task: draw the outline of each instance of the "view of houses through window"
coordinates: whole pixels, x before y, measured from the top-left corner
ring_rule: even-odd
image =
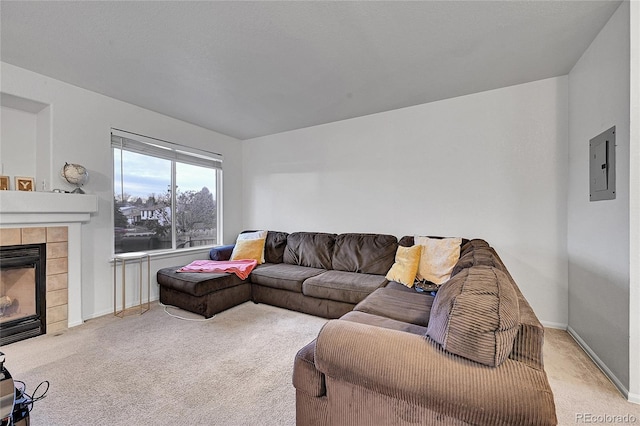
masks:
[[[216,244],[218,239],[218,208],[217,185],[221,163],[182,152],[176,155],[174,150],[143,143],[138,140],[112,136],[112,143],[114,163],[114,253],[140,251],[177,249]]]

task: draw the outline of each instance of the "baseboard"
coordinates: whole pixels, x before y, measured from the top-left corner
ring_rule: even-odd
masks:
[[[84,321],[75,321],[71,323],[68,323],[68,327],[71,328],[77,326],[82,325]]]
[[[93,313],[93,314],[84,318],[82,323],[76,324],[74,325],[79,325],[83,323],[84,321],[101,317],[107,315],[113,315],[113,310],[110,309],[106,309],[106,310]],[[159,296],[155,296],[157,297],[152,297],[149,302],[152,303],[156,302],[159,300]],[[134,304],[127,304],[127,308],[130,308],[134,306]],[[69,325],[70,327],[73,325]]]
[[[628,401],[636,404],[640,404],[640,394],[633,393],[629,393],[628,396]]]
[[[544,321],[541,321],[541,324],[546,328],[558,329],[563,330],[567,330],[568,325],[565,323],[560,323]]]
[[[620,381],[616,376],[576,332],[569,325],[566,330],[570,335],[595,363],[598,368],[603,372],[628,401],[633,402],[640,403],[640,395],[630,394],[628,390]]]

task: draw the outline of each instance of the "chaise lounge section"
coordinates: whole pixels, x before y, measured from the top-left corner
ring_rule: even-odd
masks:
[[[181,266],[163,268],[157,272],[161,303],[172,305],[209,317],[232,306],[251,300],[332,319],[338,318],[350,311],[361,301],[375,290],[388,284],[385,275],[393,264],[398,242],[397,238],[391,235],[350,233],[337,235],[328,233],[302,232],[290,233],[269,231],[266,237],[264,253],[265,263],[258,265],[246,281],[229,274],[176,272]],[[226,247],[212,249],[211,257],[217,260],[228,260],[232,250]]]
[[[459,425],[557,425],[553,396],[543,366],[542,352],[544,329],[494,249],[485,240],[462,240],[458,259],[448,280],[435,293],[421,292],[384,277],[394,263],[397,247],[412,247],[415,238],[375,234],[284,233],[268,231],[264,252],[265,263],[257,266],[246,281],[227,274],[192,274],[175,272],[178,267],[159,270],[160,301],[208,316],[248,300],[300,311],[330,319],[314,340],[299,351],[294,360],[293,383],[296,390],[296,420],[298,425],[408,425],[412,424]],[[228,257],[232,246],[212,251],[212,257]]]

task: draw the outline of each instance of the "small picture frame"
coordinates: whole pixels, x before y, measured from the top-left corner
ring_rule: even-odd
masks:
[[[20,177],[16,176],[15,179],[15,186],[16,190],[21,191],[35,191],[35,181],[33,177]]]
[[[0,190],[9,190],[10,188],[10,180],[9,176],[0,176]]]

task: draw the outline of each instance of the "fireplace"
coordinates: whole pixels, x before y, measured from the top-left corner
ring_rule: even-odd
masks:
[[[83,274],[82,259],[82,225],[91,221],[91,215],[98,210],[97,195],[67,194],[46,192],[0,191],[0,247],[30,244],[46,244],[46,333],[55,335],[83,323],[82,310],[82,278]]]
[[[0,346],[46,333],[46,244],[42,244],[29,244],[0,247]]]
[[[17,259],[21,257],[18,251],[15,256],[8,254],[14,249],[34,246],[39,247],[40,268],[37,269],[40,274],[46,273],[44,281],[40,280],[40,292],[44,286],[45,298],[40,298],[41,320],[43,326],[43,333],[57,333],[67,329],[69,322],[69,268],[69,237],[68,226],[58,226],[10,228],[4,228],[0,226],[0,253],[6,252],[2,263],[14,266],[20,266]],[[26,275],[32,274],[32,278],[35,280],[36,267],[24,268],[20,273]],[[9,321],[6,310],[12,313],[11,308],[5,307],[6,320]],[[5,323],[1,323],[1,329],[5,329]],[[20,270],[22,268],[3,268]],[[7,305],[9,300],[3,299]],[[12,274],[19,274],[15,270]],[[31,253],[32,258],[36,253]],[[3,292],[0,297],[4,296]]]

